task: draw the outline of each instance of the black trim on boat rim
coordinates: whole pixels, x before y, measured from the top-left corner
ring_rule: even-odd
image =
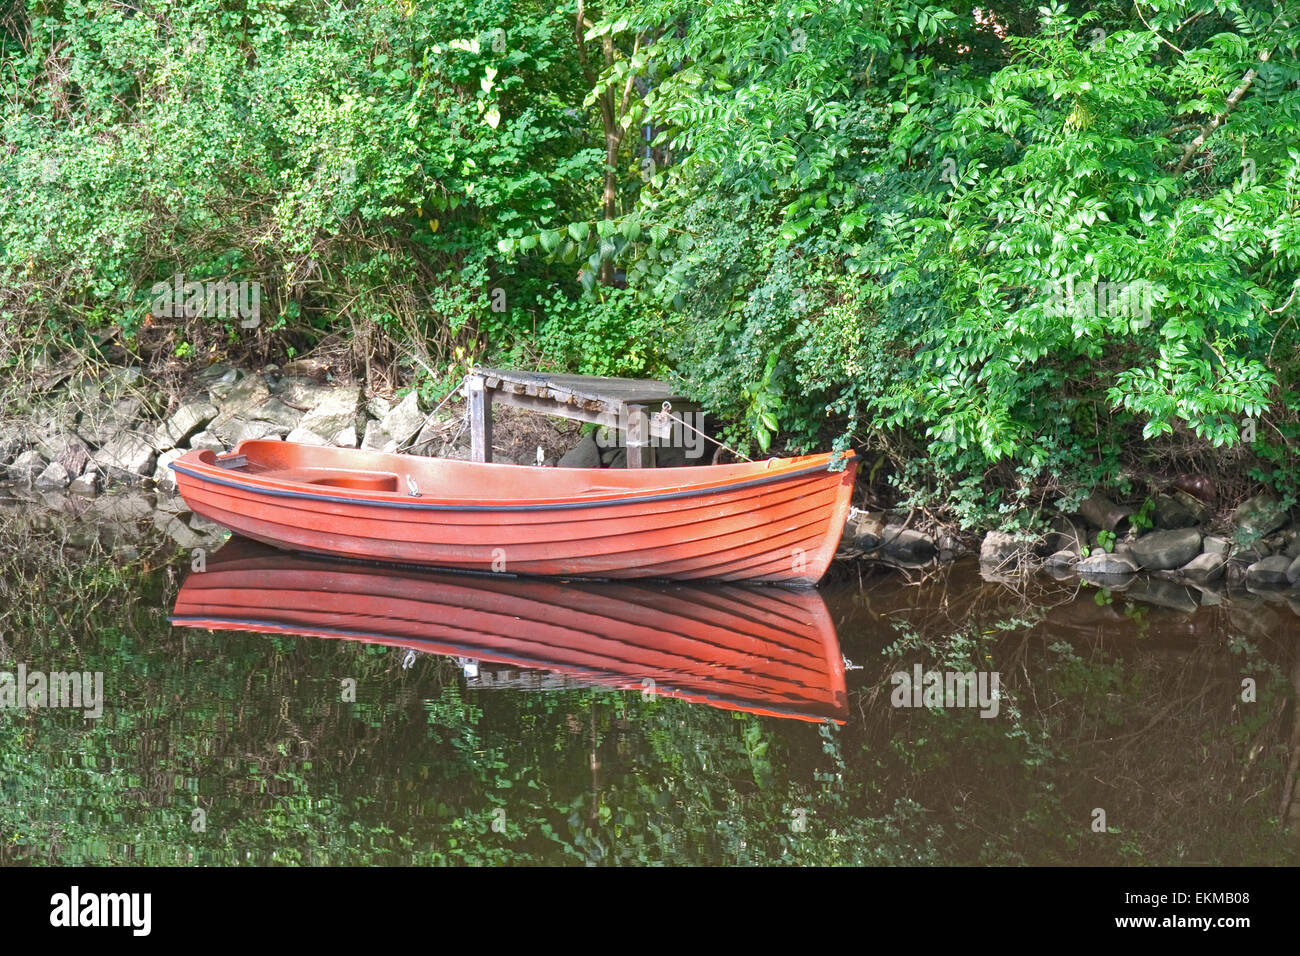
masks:
[[[722,493],[786,481],[795,478],[829,471],[824,465],[812,466],[778,475],[765,476],[715,488],[697,489],[612,499],[523,505],[511,504],[487,505],[456,505],[429,503],[411,499],[377,499],[325,495],[316,493],[267,488],[195,471],[172,461],[167,467],[197,480],[241,490],[259,495],[315,501],[337,504],[348,504],[418,510],[463,512],[532,511],[567,510],[655,502],[690,497],[707,497],[718,492]],[[850,460],[857,455],[850,454],[845,460]]]

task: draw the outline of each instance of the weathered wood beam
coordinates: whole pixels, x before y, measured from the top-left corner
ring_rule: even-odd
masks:
[[[627,468],[654,467],[654,449],[648,442],[649,422],[646,405],[626,405],[626,438]]]
[[[614,417],[612,413],[590,410],[574,405],[560,404],[550,399],[527,395],[501,392],[495,392],[494,401],[498,404],[522,408],[555,416],[596,424],[610,425]]]
[[[471,436],[471,461],[489,463],[492,459],[492,406],[494,391],[486,386],[485,378],[480,375],[470,375],[466,384],[469,409]]]

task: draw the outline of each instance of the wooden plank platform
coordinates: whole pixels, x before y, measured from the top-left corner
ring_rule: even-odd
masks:
[[[626,433],[627,468],[653,466],[654,449],[649,439],[671,437],[673,421],[662,414],[663,403],[668,402],[674,415],[698,410],[698,405],[668,383],[656,380],[557,374],[522,370],[491,369],[476,366],[467,378],[466,391],[470,413],[472,461],[491,461],[492,425],[491,405],[502,404],[622,430]]]

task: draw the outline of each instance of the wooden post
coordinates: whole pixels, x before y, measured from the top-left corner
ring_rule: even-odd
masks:
[[[467,379],[467,393],[469,408],[471,435],[471,460],[477,462],[492,462],[492,398],[490,390],[486,388],[484,375],[470,375]]]
[[[628,468],[654,467],[654,453],[648,442],[649,422],[645,404],[626,405],[626,459]]]

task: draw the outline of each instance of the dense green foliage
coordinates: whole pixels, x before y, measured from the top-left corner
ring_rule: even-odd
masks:
[[[28,345],[79,344],[87,330],[116,325],[150,345],[149,287],[176,275],[261,281],[266,322],[251,333],[230,320],[165,327],[161,348],[185,354],[221,346],[298,349],[340,330],[368,360],[413,346],[436,377],[482,356],[596,374],[678,374],[750,451],[851,443],[883,461],[914,505],[937,499],[967,522],[1044,492],[1071,496],[1132,470],[1186,467],[1261,480],[1294,497],[1300,282],[1300,7],[1294,0],[1156,0],[1139,4],[1017,4],[995,11],[956,2],[574,2],[353,0],[148,2],[137,11],[104,2],[28,0],[1,7],[0,301],[9,367],[23,363]]]

